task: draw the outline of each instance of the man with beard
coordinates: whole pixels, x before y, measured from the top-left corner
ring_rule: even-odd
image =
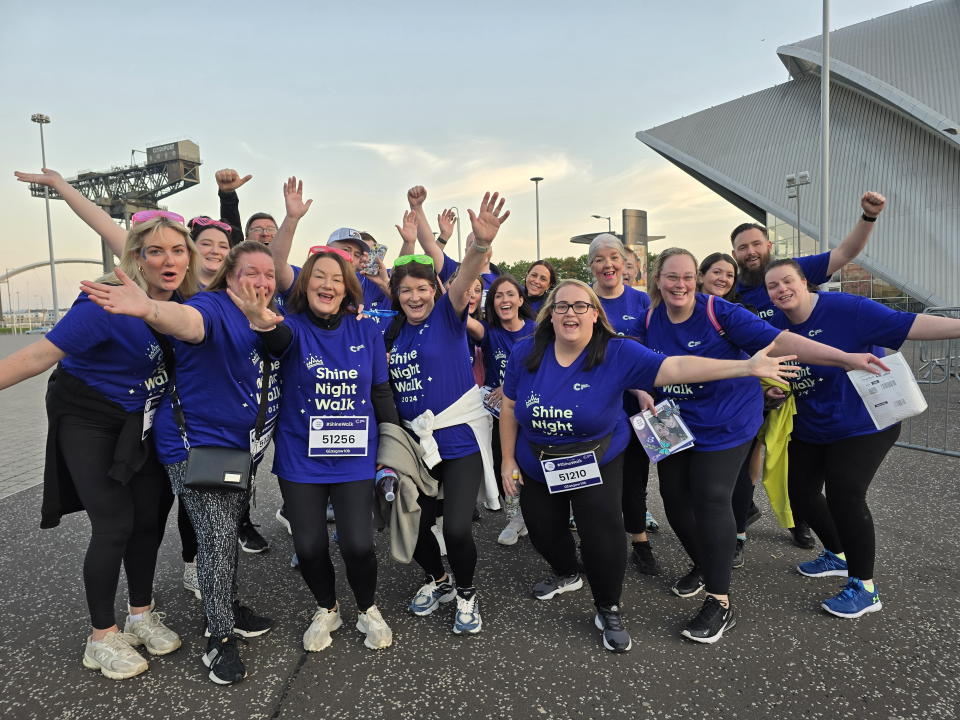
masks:
[[[735,227],[731,234],[733,253],[740,270],[737,291],[744,303],[754,308],[760,317],[768,320],[773,314],[774,309],[763,283],[764,270],[771,260],[772,243],[769,239],[767,228],[755,223],[745,223]],[[802,267],[810,283],[817,285],[824,283],[838,270],[856,258],[864,248],[878,216],[885,207],[885,197],[875,192],[866,192],[861,199],[862,216],[848,236],[835,248],[827,252],[804,257],[794,258]]]
[[[766,290],[763,280],[765,270],[771,259],[772,242],[768,239],[768,229],[756,223],[744,223],[735,227],[731,234],[733,256],[739,267],[737,291],[742,303],[753,310],[762,318],[769,321],[774,313],[774,306]],[[809,282],[817,286],[824,283],[838,270],[856,258],[864,248],[876,221],[885,206],[885,196],[875,192],[866,192],[860,199],[862,216],[853,229],[837,247],[827,252],[793,259],[802,267]],[[809,526],[794,513],[795,526],[790,529],[796,546],[806,549],[813,549],[815,542]],[[775,387],[767,390],[768,398],[774,402],[785,398],[784,392]],[[749,482],[748,462],[741,471],[741,483]],[[752,505],[748,518],[748,523],[759,517],[759,511]]]

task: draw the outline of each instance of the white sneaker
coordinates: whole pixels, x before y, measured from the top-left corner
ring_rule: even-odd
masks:
[[[367,636],[364,641],[365,646],[373,650],[389,647],[392,643],[392,630],[386,623],[377,607],[373,605],[364,613],[359,614],[356,628]]]
[[[174,651],[181,646],[181,639],[174,631],[164,625],[163,620],[167,614],[160,612],[146,611],[140,620],[132,621],[128,615],[124,628],[124,634],[133,637],[128,643],[133,647],[144,645],[148,653],[155,656],[165,655]]]
[[[303,635],[303,648],[309,652],[316,652],[324,650],[331,645],[332,641],[331,633],[341,627],[342,623],[338,608],[331,611],[320,607],[314,614],[311,624]]]
[[[288,535],[292,535],[292,529],[290,524],[284,513],[284,507],[282,506],[275,512],[275,517],[280,524],[286,529]]]
[[[111,631],[100,641],[92,642],[92,636],[88,636],[82,661],[83,665],[90,669],[99,669],[104,676],[110,679],[118,680],[130,678],[145,672],[148,668],[148,662],[131,645],[137,638],[115,631]]]
[[[441,556],[446,556],[447,552],[442,530],[442,525],[443,519],[441,516],[432,527],[431,525],[431,530],[438,542]]]
[[[528,535],[523,516],[518,514],[510,519],[508,523],[500,533],[498,537],[497,542],[502,545],[515,545],[519,537],[523,537]]]
[[[183,586],[187,591],[192,592],[197,599],[201,599],[201,593],[198,580],[197,572],[196,561],[184,563],[183,580]]]

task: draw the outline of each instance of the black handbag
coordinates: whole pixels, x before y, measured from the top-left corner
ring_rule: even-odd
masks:
[[[546,445],[529,442],[532,452],[538,460],[543,460],[560,457],[566,457],[588,452],[594,452],[598,464],[600,463],[612,440],[613,432],[599,439],[574,443],[551,445]]]
[[[165,363],[169,366],[170,392],[174,418],[188,453],[186,472],[184,476],[184,487],[208,490],[215,489],[235,491],[249,491],[254,477],[253,457],[249,449],[215,446],[191,447],[187,437],[185,417],[176,387],[174,356],[169,340],[158,332],[154,331],[165,357]],[[267,374],[268,361],[264,361],[258,412],[255,424],[255,439],[260,440],[265,424],[269,380]]]

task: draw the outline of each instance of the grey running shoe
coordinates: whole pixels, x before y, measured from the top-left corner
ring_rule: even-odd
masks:
[[[101,640],[96,642],[92,641],[92,636],[88,637],[85,648],[82,663],[86,668],[98,670],[107,678],[115,680],[127,679],[145,672],[148,668],[147,660],[136,651],[133,646],[138,638],[115,631],[111,631]]]
[[[128,616],[124,627],[124,633],[136,639],[129,643],[134,647],[143,645],[149,654],[156,656],[166,655],[181,647],[181,640],[177,633],[164,625],[163,620],[166,616],[164,612],[148,611],[143,614],[141,619],[134,621]]]
[[[532,594],[535,599],[542,600],[549,600],[560,594],[577,590],[583,587],[583,580],[579,572],[569,576],[551,576],[544,579],[534,585],[532,589]]]

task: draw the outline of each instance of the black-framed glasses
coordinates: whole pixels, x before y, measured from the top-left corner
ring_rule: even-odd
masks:
[[[590,309],[595,307],[593,304],[582,301],[571,303],[561,301],[553,303],[552,308],[553,313],[561,315],[565,315],[572,308],[574,313],[578,315],[584,314]]]

